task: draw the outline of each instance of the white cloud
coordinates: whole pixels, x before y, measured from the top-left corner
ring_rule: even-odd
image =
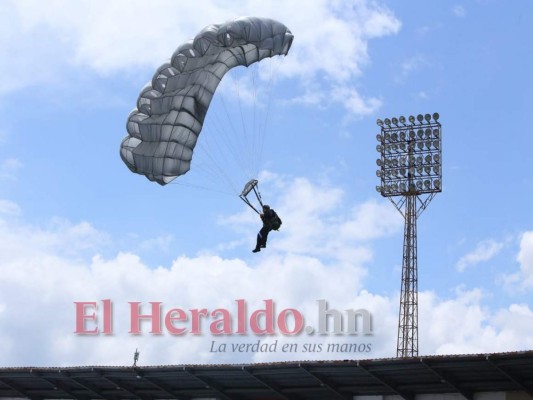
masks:
[[[168,251],[174,239],[173,235],[169,234],[158,236],[158,237],[146,239],[141,242],[139,246],[141,250],[148,251],[152,251],[156,250]]]
[[[38,260],[40,256],[52,255],[63,257],[90,253],[103,248],[111,242],[108,235],[100,232],[87,222],[82,222],[75,224],[60,218],[53,218],[46,227],[39,227],[31,225],[26,225],[19,222],[0,220],[0,234],[2,238],[0,242],[0,260],[18,260],[25,257]],[[3,203],[7,211],[13,214],[20,214],[21,210],[17,204],[4,200]]]
[[[478,289],[472,290],[458,290],[455,298],[447,300],[438,299],[432,292],[421,293],[419,297],[420,313],[419,333],[421,342],[420,347],[426,349],[436,354],[462,354],[526,350],[533,346],[533,337],[530,333],[533,328],[533,314],[529,306],[512,304],[505,308],[491,310],[483,306],[484,293]]]
[[[416,55],[402,62],[400,66],[400,72],[399,76],[395,79],[397,83],[401,83],[405,82],[408,77],[420,70],[429,65],[428,60],[421,55]]]
[[[518,255],[517,260],[520,264],[520,269],[524,276],[530,284],[533,284],[533,231],[530,231],[523,233],[520,243],[520,250]]]
[[[339,206],[342,202],[343,190],[324,184],[315,184],[304,178],[290,179],[264,172],[264,181],[284,193],[276,206],[285,222],[282,232],[272,239],[266,252],[255,258],[245,247],[251,261],[239,258],[225,259],[208,250],[193,257],[185,255],[176,258],[170,266],[151,269],[136,254],[120,253],[114,257],[105,258],[97,254],[110,243],[110,238],[87,223],[73,223],[55,218],[45,228],[22,224],[0,224],[0,259],[3,275],[0,285],[0,325],[7,327],[0,334],[4,357],[1,362],[5,365],[39,365],[128,364],[135,348],[140,348],[142,364],[200,362],[250,362],[297,359],[325,359],[346,358],[344,353],[308,354],[304,353],[242,354],[209,352],[212,340],[225,343],[252,343],[260,339],[282,343],[340,343],[353,342],[355,338],[348,336],[328,338],[304,335],[296,337],[214,336],[209,333],[198,336],[151,336],[145,323],[144,333],[139,336],[128,335],[129,301],[141,301],[147,307],[150,301],[162,301],[166,310],[176,306],[185,310],[204,307],[210,310],[223,307],[235,314],[235,299],[246,299],[250,312],[262,306],[265,299],[274,299],[278,313],[285,308],[297,308],[312,326],[317,326],[317,300],[326,299],[330,307],[338,310],[368,308],[375,317],[376,335],[371,338],[374,346],[373,354],[350,354],[355,357],[388,356],[393,346],[381,344],[391,340],[388,334],[395,324],[394,313],[389,313],[390,304],[387,298],[362,292],[366,270],[363,265],[373,256],[368,240],[395,231],[383,222],[381,206],[372,202],[354,208],[350,215],[344,216]],[[92,337],[75,335],[75,301],[99,301],[111,298],[114,309],[114,335]],[[260,223],[252,212],[225,217],[220,221],[250,232],[248,238],[254,238]],[[244,245],[232,241],[226,246]],[[370,337],[356,340],[367,343]]]
[[[120,252],[110,258],[97,255],[112,242],[108,235],[97,230],[89,222],[75,223],[55,218],[44,228],[19,222],[0,223],[0,265],[2,272],[0,283],[0,347],[3,356],[0,362],[4,366],[109,364],[130,365],[135,348],[141,351],[140,364],[229,363],[321,359],[376,358],[394,356],[396,338],[398,294],[371,294],[365,288],[366,266],[372,258],[372,240],[399,232],[402,222],[391,207],[372,201],[352,206],[347,214],[343,210],[343,190],[326,184],[316,184],[302,178],[292,179],[266,174],[285,194],[276,206],[287,223],[266,251],[253,256],[247,248],[244,257],[224,258],[209,251],[195,256],[183,255],[176,258],[169,266],[150,268],[136,254]],[[344,335],[324,337],[304,334],[294,337],[280,335],[261,337],[253,335],[214,336],[208,331],[211,320],[203,320],[203,335],[150,335],[148,322],[142,322],[142,335],[129,335],[129,302],[138,301],[143,303],[142,313],[148,313],[149,302],[162,302],[164,312],[176,307],[185,310],[227,308],[235,318],[237,299],[245,299],[248,305],[248,315],[265,305],[264,300],[273,299],[278,315],[283,309],[294,308],[302,313],[308,325],[318,327],[317,300],[327,299],[329,308],[340,310],[365,308],[373,314],[374,335],[369,337]],[[531,345],[533,312],[528,304],[512,304],[504,308],[491,310],[484,306],[483,292],[478,289],[463,289],[448,299],[442,299],[430,292],[420,292],[420,354],[464,353],[518,350]],[[372,343],[372,352],[347,354],[342,352],[294,353],[215,353],[210,351],[212,343],[254,343],[258,341],[296,344]],[[113,335],[83,336],[75,334],[75,302],[94,301],[101,305],[104,298],[113,301]],[[255,235],[259,224],[256,218],[239,214],[223,219],[225,223],[237,226]],[[519,259],[528,263],[529,255],[525,249]],[[531,238],[528,234],[524,239],[524,250]]]
[[[21,214],[21,210],[19,206],[15,203],[11,201],[3,199],[0,199],[0,214],[9,215],[17,215]]]
[[[8,158],[3,161],[0,165],[0,179],[7,180],[16,180],[16,172],[24,165],[18,159],[14,158]]]
[[[343,104],[345,109],[351,115],[365,116],[373,114],[381,107],[382,101],[376,98],[364,98],[357,92],[355,88],[345,87],[333,87],[331,94],[331,98],[335,101]]]
[[[381,105],[375,98],[364,99],[356,92],[354,82],[369,61],[367,49],[370,40],[399,32],[401,24],[389,9],[372,1],[316,1],[311,8],[304,0],[255,2],[251,0],[224,4],[206,0],[192,3],[161,0],[148,3],[140,0],[124,1],[81,1],[73,2],[58,0],[45,3],[35,0],[3,2],[0,9],[0,24],[5,32],[0,37],[0,49],[5,49],[1,57],[10,61],[0,67],[1,76],[9,76],[0,87],[0,93],[7,93],[14,90],[47,82],[59,82],[65,73],[64,68],[88,67],[105,76],[126,72],[139,67],[156,67],[171,56],[177,45],[192,37],[206,25],[223,21],[242,15],[257,15],[275,18],[287,24],[296,37],[289,56],[285,58],[277,72],[279,76],[298,78],[306,92],[306,86],[317,80],[323,81],[322,94],[328,99],[340,84],[349,89],[350,94],[347,98],[337,99],[348,111],[357,115],[365,115]],[[35,59],[39,59],[39,74],[33,74]]]
[[[308,105],[324,109],[339,103],[344,109],[348,117],[362,117],[373,114],[382,106],[382,101],[374,97],[363,97],[355,87],[349,86],[342,86],[332,85],[328,92],[323,91],[323,88],[311,85],[307,85],[305,92],[290,99],[287,103]]]
[[[518,289],[522,291],[528,290],[533,288],[533,231],[525,231],[520,238],[520,247],[517,258],[520,265],[519,271],[504,276],[504,282],[508,289],[512,290]]]
[[[468,267],[474,266],[481,262],[487,261],[494,257],[501,251],[505,244],[506,243],[501,242],[497,242],[493,240],[486,240],[478,243],[475,249],[464,256],[460,258],[456,265],[456,269],[461,272],[463,271]]]

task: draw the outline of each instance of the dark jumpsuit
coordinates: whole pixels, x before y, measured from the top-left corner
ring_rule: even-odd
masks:
[[[269,232],[273,229],[272,225],[272,221],[275,215],[274,210],[270,209],[264,212],[261,218],[263,222],[263,226],[257,235],[257,239],[256,250],[260,249],[262,247],[266,247],[267,240]]]

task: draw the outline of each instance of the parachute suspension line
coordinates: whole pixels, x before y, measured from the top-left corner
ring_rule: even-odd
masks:
[[[244,148],[243,157],[245,161],[245,167],[244,171],[246,175],[250,173],[250,158],[252,153],[249,149],[251,148],[251,142],[250,144],[252,134],[249,133],[246,126],[243,110],[243,102],[241,96],[239,84],[235,79],[232,79],[234,90],[238,103],[241,120],[242,131],[242,135],[244,142]],[[255,96],[254,99],[255,102]]]
[[[249,147],[246,142],[248,138],[244,132],[236,127],[233,123],[233,119],[226,103],[224,95],[220,96],[220,98],[225,114],[225,120],[229,122],[229,126],[232,132],[228,135],[226,130],[224,130],[225,138],[224,143],[230,150],[234,160],[239,167],[241,171],[247,171],[247,165],[245,157],[249,152]],[[238,89],[234,89],[238,86],[233,74],[229,73],[228,76],[228,80],[232,82],[234,87],[233,90],[239,103],[239,109],[241,105]],[[243,117],[242,110],[240,110],[242,120]],[[224,125],[221,121],[221,126],[225,126]]]
[[[252,132],[252,159],[250,165],[250,171],[256,178],[258,175],[258,169],[260,165],[260,159],[261,157],[259,145],[261,142],[261,133],[260,126],[257,125],[258,118],[257,117],[257,109],[259,105],[258,98],[258,93],[257,86],[259,83],[259,73],[258,73],[260,66],[258,62],[255,68],[252,69],[252,79],[253,101],[253,109]]]
[[[266,100],[267,98],[266,110],[263,122],[259,121],[259,140],[258,161],[255,172],[255,176],[258,176],[259,172],[259,169],[262,164],[263,152],[264,150],[267,133],[269,116],[272,103],[273,95],[274,78],[275,74],[280,67],[280,64],[276,62],[282,62],[284,58],[278,57],[274,59],[269,59],[269,76],[267,88],[267,93]],[[277,65],[273,65],[275,60]]]
[[[238,148],[242,147],[242,142],[238,138],[238,131],[233,124],[223,95],[221,95],[220,100],[222,104],[226,116],[225,120],[229,122],[229,126],[232,132],[228,133],[225,127],[225,123],[219,119],[219,115],[215,112],[215,118],[217,123],[219,123],[218,128],[222,134],[223,138],[222,142],[223,146],[227,148],[231,154],[233,159],[238,166],[243,170],[245,169],[245,164],[243,164],[242,159],[238,156],[244,152],[244,148]],[[238,146],[239,143],[241,146]]]
[[[238,128],[234,123],[237,111],[237,107],[228,105],[227,91],[221,90],[217,91],[217,99],[222,107],[212,107],[209,120],[214,125],[211,130],[215,130],[217,135],[209,136],[208,140],[199,143],[203,144],[202,148],[207,153],[212,153],[208,146],[215,144],[215,149],[220,159],[230,157],[237,167],[237,171],[241,172],[241,178],[249,179],[253,177],[254,170],[254,166],[252,162],[256,159],[256,151],[251,147],[253,144],[252,140],[257,136],[256,132],[251,131],[247,125],[243,105],[247,102],[243,100],[249,97],[253,100],[254,108],[254,113],[257,95],[257,89],[254,84],[252,89],[248,91],[242,92],[243,88],[249,87],[235,72],[228,74],[226,79],[233,94],[233,101],[238,103],[238,108],[240,115],[242,129]],[[250,81],[250,77],[253,72],[257,76],[257,69],[252,64],[252,68],[243,69],[246,78]],[[219,160],[218,165],[226,165],[222,170],[232,170],[227,168],[227,164],[226,160]],[[235,188],[233,184],[234,180],[228,178],[224,180]],[[225,152],[219,150],[223,148],[229,149],[230,156]],[[239,185],[241,184],[243,179],[239,179]],[[254,76],[253,82],[257,82]],[[220,114],[221,108],[224,112]],[[236,189],[235,193],[240,193]],[[235,112],[229,112],[230,109]],[[257,116],[253,117],[257,120]]]
[[[248,180],[257,177],[261,168],[268,127],[269,114],[273,101],[275,74],[280,64],[272,65],[273,62],[281,60],[281,57],[263,59],[264,67],[258,62],[251,65],[247,68],[242,67],[234,70],[227,74],[226,78],[228,90],[216,90],[216,99],[219,103],[219,107],[211,107],[208,115],[211,128],[203,131],[202,135],[204,140],[198,140],[197,146],[203,151],[203,157],[195,158],[196,163],[194,169],[191,173],[198,172],[213,183],[206,182],[205,187],[198,185],[190,185],[208,190],[210,186],[219,187],[217,192],[228,194],[227,188],[238,194],[243,180]],[[254,186],[249,193],[254,194],[258,202],[262,204],[257,186]],[[237,112],[240,114],[242,130],[239,126]],[[228,168],[228,162],[233,162],[236,168]],[[261,78],[261,69],[265,72],[263,82]],[[245,112],[246,105],[254,108]],[[237,176],[229,172],[238,172]],[[259,114],[258,106],[262,108]],[[250,127],[250,117],[253,117]],[[239,76],[236,72],[243,72]]]
[[[227,185],[231,186],[233,185],[231,180],[216,158],[216,154],[215,154],[210,147],[210,141],[201,141],[201,144],[198,146],[202,151],[204,155],[207,159],[205,163],[200,162],[195,164],[195,171],[199,171],[204,172],[206,178],[211,179],[220,180],[224,181]],[[232,190],[236,190],[235,186]],[[215,138],[215,142],[217,140],[214,134]]]
[[[251,200],[247,198],[252,190],[255,196],[262,209],[263,205],[260,193],[258,187],[258,182],[255,178],[246,183],[244,188],[239,197],[251,208],[258,214],[261,214],[253,204]]]
[[[222,121],[218,112],[218,107],[211,107],[209,120],[214,126],[209,130],[214,132],[207,132],[210,136],[203,141],[199,141],[200,147],[211,162],[207,163],[213,168],[204,168],[204,170],[220,180],[224,181],[224,186],[228,186],[232,188],[233,194],[238,193],[238,189],[235,185],[234,180],[225,172],[231,170],[227,165],[226,155],[229,151],[230,157],[240,170],[244,170],[245,166],[242,162],[242,157],[238,156],[244,152],[238,148],[239,143],[242,147],[242,142],[237,136],[238,131],[233,124],[233,120],[230,116],[223,91],[217,91],[217,98],[220,102],[224,111],[226,123]],[[228,151],[220,151],[225,147]]]
[[[214,188],[201,185],[193,184],[182,180],[180,181],[173,181],[168,184],[170,185],[174,185],[188,187],[204,190],[212,192],[218,192],[218,193],[230,196],[234,196],[234,193],[217,189],[214,189]]]
[[[235,194],[239,190],[235,186],[232,180],[226,171],[229,169],[222,165],[227,164],[220,159],[224,153],[224,152],[219,149],[225,147],[230,150],[230,153],[235,157],[234,151],[232,151],[231,146],[232,142],[228,139],[228,135],[222,124],[216,128],[218,129],[212,129],[218,132],[209,132],[209,140],[203,141],[201,147],[206,155],[211,161],[204,168],[205,171],[209,172],[216,177],[224,181],[226,186],[230,186]],[[239,165],[239,161],[236,157],[235,162]],[[222,135],[222,140],[218,137]],[[219,118],[216,114],[215,117]]]
[[[207,148],[203,146],[204,154],[212,161],[205,164],[200,164],[195,167],[195,170],[200,170],[205,173],[206,177],[225,182],[225,186],[231,187],[233,194],[238,191],[233,182],[229,176],[225,171],[219,164],[215,157]],[[222,193],[229,193],[224,191],[220,190],[215,190]]]

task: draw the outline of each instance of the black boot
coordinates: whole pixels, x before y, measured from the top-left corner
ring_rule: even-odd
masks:
[[[255,253],[259,252],[262,246],[262,240],[260,235],[258,233],[257,237],[256,246],[254,250],[251,251],[254,253]]]

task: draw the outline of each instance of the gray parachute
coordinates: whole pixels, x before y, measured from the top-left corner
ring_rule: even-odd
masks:
[[[287,54],[292,43],[293,36],[288,28],[281,23],[271,19],[251,17],[243,17],[221,24],[207,26],[194,39],[179,46],[172,56],[171,60],[158,68],[151,81],[142,89],[137,102],[137,108],[130,113],[127,123],[128,135],[122,140],[120,152],[121,158],[131,171],[144,175],[150,180],[165,185],[189,170],[194,148],[200,134],[207,111],[216,89],[225,73],[235,66],[248,66],[267,57]]]

